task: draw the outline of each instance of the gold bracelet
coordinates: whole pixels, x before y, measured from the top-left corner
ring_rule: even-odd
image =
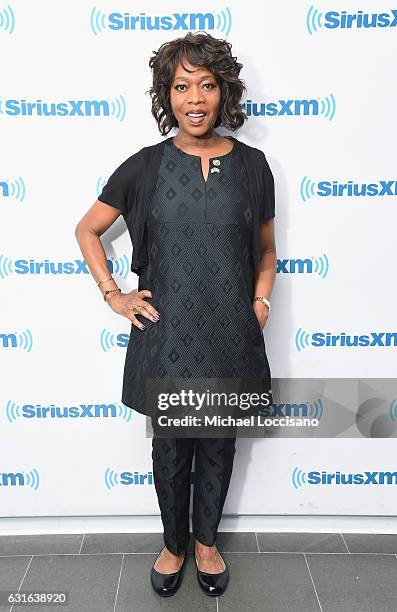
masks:
[[[253,301],[257,300],[262,302],[263,303],[267,306],[269,313],[270,311],[271,306],[270,305],[270,301],[266,298],[263,296],[257,296],[253,298]]]
[[[113,277],[111,276],[107,278],[102,280],[96,284],[99,286],[103,283],[107,281],[112,279]]]
[[[107,290],[104,292],[103,291],[104,300],[107,301],[106,298],[107,294],[108,294],[119,291],[121,292],[121,289],[119,288],[115,288],[117,289]]]

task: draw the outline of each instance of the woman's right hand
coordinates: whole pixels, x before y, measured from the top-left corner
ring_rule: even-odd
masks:
[[[143,330],[145,327],[136,317],[131,310],[134,307],[139,310],[139,314],[144,316],[152,321],[156,322],[160,316],[157,310],[148,302],[143,299],[145,297],[152,297],[152,294],[150,290],[144,289],[139,291],[136,289],[124,294],[120,292],[116,292],[106,300],[113,311],[128,318],[134,325]]]

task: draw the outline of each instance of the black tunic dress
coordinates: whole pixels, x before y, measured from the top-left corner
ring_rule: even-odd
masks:
[[[144,299],[155,306],[161,315],[157,324],[142,315],[135,315],[147,328],[143,331],[132,324],[124,368],[122,403],[141,413],[149,415],[152,409],[145,401],[145,381],[146,377],[167,378],[259,377],[270,383],[270,372],[262,331],[252,305],[255,277],[251,259],[253,210],[247,187],[246,171],[238,160],[236,145],[229,153],[209,159],[209,174],[206,182],[203,176],[200,156],[189,154],[178,148],[171,139],[165,145],[156,186],[148,208],[147,222],[149,261],[139,277],[138,289],[150,289],[152,296]]]

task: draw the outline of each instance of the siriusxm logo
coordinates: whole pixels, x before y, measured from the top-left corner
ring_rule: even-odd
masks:
[[[281,100],[266,103],[264,102],[255,102],[248,100],[240,105],[246,112],[247,117],[266,116],[321,116],[331,121],[334,117],[336,110],[336,103],[334,95],[330,93],[330,96],[322,99],[297,99]]]
[[[7,34],[12,34],[14,30],[15,26],[15,16],[12,8],[9,4],[4,8],[0,9],[0,33],[3,31],[9,33]]]
[[[310,334],[301,328],[299,328],[295,336],[295,344],[298,352],[308,347],[355,347],[384,347],[397,346],[397,332],[371,332],[359,335],[342,332],[338,334],[333,334],[329,332],[315,332]]]
[[[5,115],[13,117],[58,117],[109,117],[124,121],[126,113],[126,104],[122,94],[118,98],[111,100],[107,99],[95,100],[70,100],[59,102],[48,101],[48,102],[38,99],[31,101],[24,99],[0,99],[0,116]]]
[[[320,420],[323,415],[324,409],[322,399],[318,399],[308,404],[306,403],[292,403],[294,404],[286,403],[282,403],[278,404],[274,403],[270,406],[261,408],[261,415],[268,417],[279,417],[281,418],[294,416],[295,417],[308,417]]]
[[[309,472],[306,472],[295,466],[292,473],[292,483],[295,489],[297,489],[305,484],[316,485],[397,485],[397,472],[370,472],[366,471],[361,473],[344,473],[339,471],[335,472],[319,471],[314,470]]]
[[[91,31],[95,36],[105,31],[134,31],[201,30],[210,31],[217,30],[227,36],[230,32],[232,21],[231,13],[228,7],[222,10],[211,12],[177,13],[158,15],[148,15],[143,11],[138,14],[132,14],[128,12],[122,13],[118,12],[104,13],[95,7],[91,10],[90,19],[90,25]]]
[[[9,486],[14,487],[29,487],[37,490],[39,486],[40,482],[38,470],[34,468],[28,472],[21,471],[19,472],[0,472],[0,487],[5,487]]]
[[[329,263],[327,255],[325,253],[324,255],[305,259],[277,259],[277,273],[290,274],[317,274],[324,279],[327,275],[329,270]]]
[[[19,259],[14,261],[3,255],[0,255],[0,278],[3,279],[12,274],[27,275],[55,275],[64,274],[68,275],[91,274],[85,260],[76,259],[72,261],[52,261],[48,259],[37,261],[33,259],[28,260],[24,259]],[[126,279],[129,272],[129,262],[127,256],[124,255],[116,259],[112,258],[107,261],[111,273]]]
[[[23,179],[19,176],[12,180],[0,181],[0,198],[12,198],[16,199],[21,202],[25,199],[25,185]]]
[[[21,349],[30,352],[32,348],[33,338],[30,330],[20,332],[16,332],[0,333],[0,348],[5,349]]]
[[[30,404],[26,403],[20,405],[11,400],[7,401],[5,414],[9,422],[13,423],[19,419],[73,419],[118,418],[130,423],[132,416],[132,412],[128,407],[121,403],[99,404],[79,404],[67,406],[61,406],[54,404],[44,406],[40,404]]]
[[[397,23],[397,9],[392,9],[388,12],[376,13],[369,13],[359,10],[354,13],[349,13],[346,11],[329,11],[323,14],[316,9],[312,4],[307,12],[306,22],[307,30],[311,35],[322,28],[333,29],[351,29],[374,28],[383,28],[396,27]]]
[[[153,475],[151,471],[144,473],[136,471],[132,472],[128,471],[121,472],[117,472],[109,468],[108,467],[105,471],[104,477],[105,485],[109,490],[115,486],[124,485],[149,485],[149,486],[153,485]]]
[[[305,175],[301,181],[300,190],[301,199],[305,202],[311,198],[316,196],[323,197],[378,197],[397,196],[397,180],[383,180],[373,183],[357,183],[352,180],[346,182],[332,181],[327,180],[315,182]]]
[[[0,99],[0,116],[5,115],[13,117],[27,116],[42,117],[90,117],[95,116],[116,118],[122,122],[125,118],[126,112],[126,103],[122,95],[114,100],[69,100],[65,102],[44,102],[40,99],[29,101],[25,99]],[[331,93],[330,96],[322,99],[294,99],[273,101],[267,103],[248,100],[240,105],[246,112],[247,117],[266,116],[320,116],[331,121],[334,117],[336,110],[335,96]]]

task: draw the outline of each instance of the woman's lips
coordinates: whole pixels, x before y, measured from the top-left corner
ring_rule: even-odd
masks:
[[[194,125],[198,125],[202,123],[205,119],[207,115],[201,116],[203,117],[194,117],[186,114],[186,116],[191,124]]]

